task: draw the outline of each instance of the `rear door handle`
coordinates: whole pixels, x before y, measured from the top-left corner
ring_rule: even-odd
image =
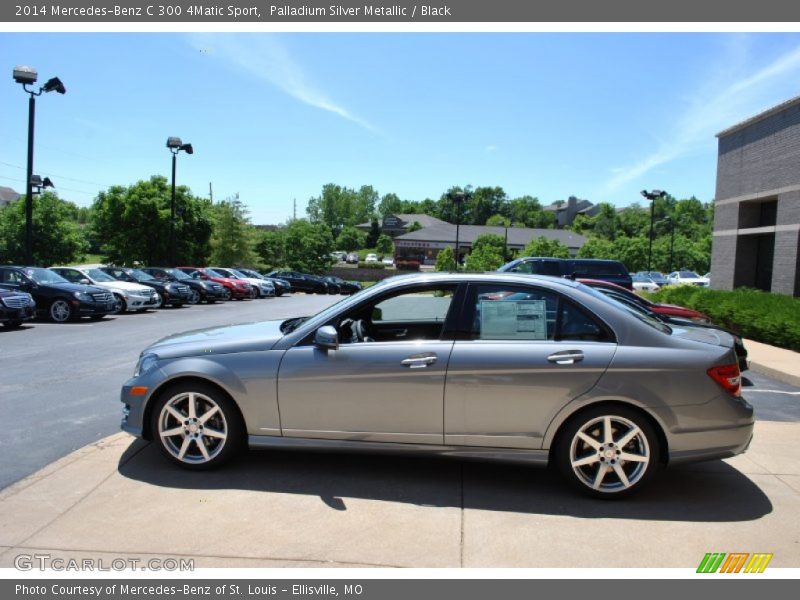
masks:
[[[567,351],[557,352],[548,356],[547,359],[550,362],[563,365],[573,364],[582,361],[585,355],[579,350],[569,350]]]
[[[418,355],[413,355],[401,360],[401,365],[412,369],[424,368],[437,362],[438,358],[436,354],[416,354]]]

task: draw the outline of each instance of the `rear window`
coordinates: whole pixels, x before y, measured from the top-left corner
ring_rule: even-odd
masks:
[[[590,262],[573,261],[572,270],[578,278],[594,278],[613,277],[626,278],[630,276],[624,266],[620,263],[615,261],[601,262]]]

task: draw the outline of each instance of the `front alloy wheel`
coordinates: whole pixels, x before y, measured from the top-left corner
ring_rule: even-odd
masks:
[[[57,299],[51,304],[49,312],[52,321],[59,323],[63,323],[69,321],[72,316],[72,308],[69,302],[63,299]]]
[[[194,384],[190,387],[176,388],[166,391],[153,414],[154,418],[153,429],[160,448],[168,458],[184,467],[198,469],[215,467],[231,457],[240,448],[243,437],[243,428],[239,414],[231,405],[230,401],[219,392],[208,386]]]
[[[195,305],[201,303],[201,295],[199,291],[193,288],[190,288],[188,303],[191,305]]]
[[[606,498],[620,498],[635,492],[646,484],[654,474],[659,461],[659,444],[655,432],[649,422],[636,411],[622,407],[602,407],[585,412],[570,423],[560,439],[556,460],[563,475],[582,492],[595,497]]]
[[[125,300],[120,295],[114,294],[114,303],[112,311],[109,313],[114,315],[125,312],[127,309],[127,304]]]
[[[225,287],[227,288],[224,288],[224,299],[225,301],[229,301],[231,300],[233,295],[230,289],[230,288]]]

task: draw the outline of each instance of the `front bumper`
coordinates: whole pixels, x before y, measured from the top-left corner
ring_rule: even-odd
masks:
[[[109,314],[113,312],[115,307],[115,302],[113,301],[105,303],[91,302],[86,302],[75,299],[70,301],[77,316],[92,316]]]
[[[128,294],[126,298],[126,302],[128,310],[136,310],[144,308],[154,308],[160,305],[157,294],[149,295]]]
[[[30,320],[35,316],[35,303],[24,307],[17,308],[7,307],[0,302],[0,323],[8,321],[10,322]]]

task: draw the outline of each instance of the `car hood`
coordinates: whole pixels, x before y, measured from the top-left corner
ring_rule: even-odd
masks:
[[[120,281],[115,281],[113,282],[95,282],[93,285],[111,290],[117,290],[142,294],[148,293],[151,288],[148,287],[143,284]]]
[[[279,327],[284,320],[277,320],[233,325],[195,330],[169,336],[162,339],[149,346],[143,353],[153,353],[162,358],[173,358],[200,355],[219,354],[269,350],[283,335]]]
[[[78,284],[67,282],[57,282],[53,283],[37,284],[42,287],[49,288],[53,288],[70,292],[78,292],[86,294],[99,293],[106,293],[107,290],[95,285]]]

